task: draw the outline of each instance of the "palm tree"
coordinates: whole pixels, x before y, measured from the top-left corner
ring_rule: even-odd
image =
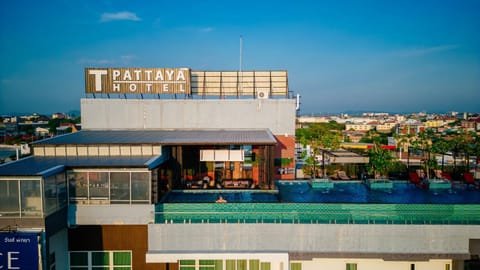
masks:
[[[401,155],[403,149],[407,149],[407,169],[409,169],[409,155],[410,151],[409,150],[413,136],[409,132],[409,134],[403,136],[398,134],[394,134],[394,136],[396,143],[396,147],[400,149],[400,154],[399,159],[403,158],[402,157],[402,153]]]
[[[429,171],[431,167],[435,166],[436,162],[436,161],[433,157],[433,160],[431,156],[432,150],[432,141],[434,137],[434,132],[430,128],[419,133],[418,135],[413,142],[413,146],[412,144],[413,149],[417,150],[421,150],[423,155],[424,166],[426,173],[427,178],[430,178],[430,171]]]
[[[375,180],[381,176],[385,176],[388,174],[388,170],[395,164],[395,160],[391,153],[388,149],[383,149],[380,144],[378,140],[373,142],[375,143],[372,148],[368,150],[369,156],[369,174],[374,174]]]
[[[444,159],[445,155],[452,147],[452,142],[442,137],[436,137],[432,142],[432,149],[434,153],[441,154],[442,156],[441,170],[443,171],[444,169]]]
[[[454,158],[454,167],[456,172],[456,159],[461,153],[464,158],[465,170],[468,171],[469,165],[469,159],[470,155],[478,151],[477,139],[472,133],[465,131],[460,131],[453,136],[451,141],[452,145],[452,151]]]

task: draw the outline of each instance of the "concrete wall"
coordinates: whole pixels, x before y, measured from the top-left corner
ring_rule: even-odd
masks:
[[[123,99],[81,99],[82,129],[237,129],[246,128],[251,129],[262,128],[269,128],[274,134],[285,135],[295,135],[295,108],[296,104],[294,99],[243,99],[187,100]]]
[[[50,237],[49,242],[49,254],[55,254],[55,269],[68,269],[69,265],[68,256],[68,234],[67,229],[63,229]],[[51,255],[47,254],[47,258]]]
[[[75,225],[110,225],[133,224],[142,224],[144,225],[154,221],[153,211],[154,213],[154,205],[82,205],[79,204],[75,205],[69,205],[68,214],[68,221],[70,226]]]
[[[192,252],[224,252],[257,251],[311,253],[348,254],[360,253],[365,254],[432,254],[436,258],[465,257],[469,252],[469,239],[476,239],[480,238],[479,226],[469,225],[368,225],[334,224],[231,224],[149,224],[149,251],[167,252],[171,251]]]
[[[378,259],[368,259],[345,258],[341,259],[317,259],[310,261],[297,261],[302,263],[302,270],[345,270],[347,262],[357,264],[357,270],[386,270],[384,269],[393,270],[406,270],[411,269],[411,264],[415,265],[415,270],[445,270],[448,263],[452,269],[451,260],[434,260],[421,262],[409,261],[386,261]]]

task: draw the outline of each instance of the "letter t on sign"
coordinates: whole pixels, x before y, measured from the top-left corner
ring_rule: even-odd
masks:
[[[102,90],[102,75],[107,75],[107,70],[89,70],[89,75],[94,75],[95,77],[95,91],[97,92],[101,92]]]

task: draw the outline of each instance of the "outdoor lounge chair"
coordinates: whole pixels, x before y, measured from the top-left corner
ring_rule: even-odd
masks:
[[[414,184],[419,187],[422,188],[428,188],[428,183],[423,182],[423,179],[422,179],[418,176],[417,172],[409,172],[409,179],[410,183]]]
[[[423,169],[417,169],[416,172],[417,176],[421,179],[423,179],[427,176],[426,175]]]
[[[420,184],[421,182],[421,180],[416,172],[409,172],[409,181],[414,184]]]
[[[338,170],[337,175],[340,180],[350,180],[350,177],[348,177],[345,171],[339,171]]]
[[[440,179],[449,180],[447,181],[452,181],[452,178],[449,173],[444,172],[441,170],[434,170],[435,176],[435,178]]]
[[[468,172],[464,172],[463,175],[464,182],[467,186],[472,185],[478,188],[480,187],[480,183],[476,181],[472,174]]]
[[[448,180],[448,181],[452,181],[452,178],[450,174],[446,172],[442,172],[442,178]]]

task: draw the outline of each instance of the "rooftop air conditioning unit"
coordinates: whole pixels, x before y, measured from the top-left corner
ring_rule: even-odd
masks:
[[[257,98],[260,99],[267,99],[268,97],[268,90],[258,90],[257,93]]]

